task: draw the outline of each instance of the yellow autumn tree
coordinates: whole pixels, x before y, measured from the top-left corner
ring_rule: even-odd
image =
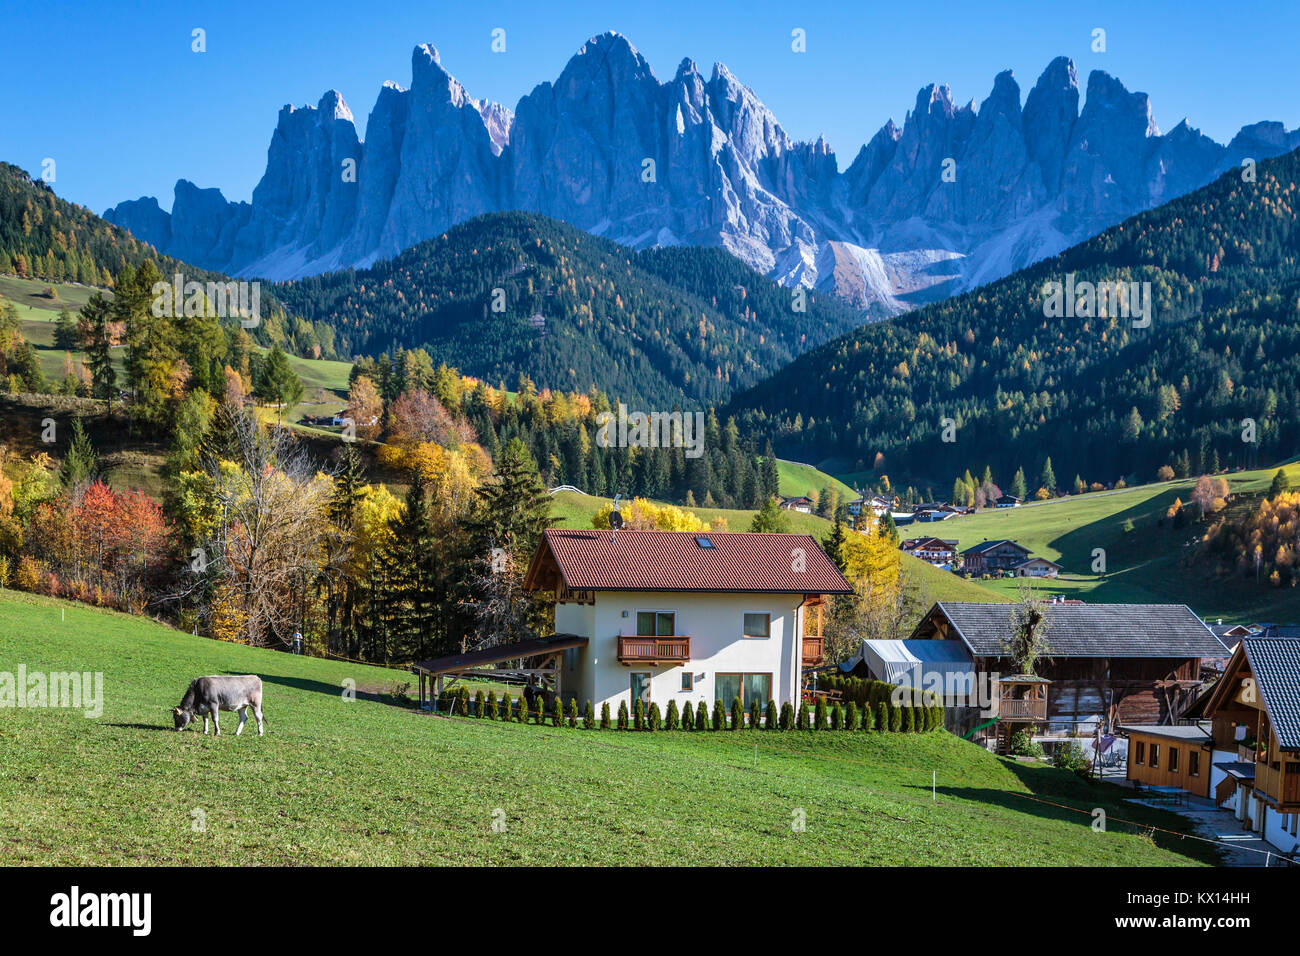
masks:
[[[624,520],[624,528],[638,530],[699,531],[707,529],[705,523],[692,511],[669,504],[659,504],[644,498],[634,498],[630,506],[621,507],[620,512]],[[593,514],[592,527],[600,529],[609,529],[609,516],[613,510],[612,503],[606,503]]]

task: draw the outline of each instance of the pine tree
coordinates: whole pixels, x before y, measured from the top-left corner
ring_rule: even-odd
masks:
[[[595,728],[595,720],[591,701],[589,699],[585,701],[583,709],[583,728],[589,730]]]
[[[773,730],[777,729],[778,719],[777,709],[774,700],[769,698],[766,709],[764,724],[765,730]]]
[[[824,550],[828,556],[843,573],[845,569],[845,563],[843,549],[846,534],[844,522],[837,510],[834,518],[831,530],[822,544]]]
[[[1055,475],[1053,470],[1050,455],[1044,461],[1041,478],[1041,487],[1046,488],[1049,493],[1055,494],[1057,488]]]
[[[116,387],[117,373],[113,365],[113,357],[111,353],[111,335],[112,307],[102,294],[95,292],[80,312],[79,337],[85,344],[85,361],[91,372],[93,396],[107,401],[110,413]]]
[[[254,394],[268,404],[275,404],[277,408],[277,424],[281,422],[282,411],[285,406],[291,407],[300,401],[303,393],[303,385],[298,375],[294,372],[287,355],[277,345],[273,345],[263,361],[254,384]]]
[[[773,532],[788,533],[790,529],[790,520],[788,515],[780,509],[775,498],[769,498],[755,515],[749,530],[753,532]]]
[[[72,434],[69,449],[64,458],[60,472],[60,476],[65,486],[70,488],[78,483],[93,480],[98,471],[97,457],[89,438],[85,431],[80,417],[75,417],[72,423]]]
[[[55,325],[54,334],[54,344],[55,348],[66,351],[77,350],[78,344],[77,323],[65,305],[58,314]]]
[[[1015,497],[1024,500],[1028,497],[1025,477],[1023,468],[1018,468],[1013,479],[1010,493]]]

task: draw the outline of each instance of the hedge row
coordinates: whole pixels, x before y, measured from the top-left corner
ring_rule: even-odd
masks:
[[[899,686],[886,682],[865,679],[832,673],[817,675],[817,690],[838,692],[844,702],[854,701],[860,708],[867,705],[873,708],[881,701],[889,702],[899,690]],[[932,692],[909,689],[906,690],[917,700],[921,700],[927,706],[941,703]]]
[[[498,700],[495,691],[477,693],[471,698],[467,687],[440,696],[438,709],[448,713],[492,720],[574,727],[646,731],[669,730],[691,731],[756,729],[775,730],[857,730],[887,732],[924,732],[944,728],[943,706],[899,706],[884,698],[861,708],[855,700],[829,702],[820,697],[813,706],[804,701],[797,711],[789,701],[779,708],[772,699],[761,709],[755,700],[746,713],[740,697],[735,697],[728,711],[721,700],[715,700],[711,712],[702,700],[697,707],[688,701],[680,712],[674,699],[663,712],[656,701],[647,706],[638,698],[630,712],[626,702],[620,702],[614,716],[608,703],[602,703],[598,719],[589,700],[579,709],[576,697],[564,704],[556,697],[548,708],[530,708],[525,699],[513,700],[508,691]]]

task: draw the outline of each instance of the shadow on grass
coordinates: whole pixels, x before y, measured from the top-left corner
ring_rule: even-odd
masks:
[[[344,685],[304,678],[279,675],[264,675],[260,675],[262,682],[309,692],[318,693],[341,699],[346,689]],[[359,682],[354,689],[357,699],[379,702],[403,709],[414,709],[414,702],[404,702],[384,688]],[[237,672],[229,671],[232,675]]]
[[[1107,828],[1113,832],[1149,836],[1160,849],[1213,865],[1222,863],[1221,849],[1200,839],[1187,839],[1178,834],[1192,834],[1195,828],[1188,819],[1172,811],[1126,802],[1134,794],[1131,790],[1109,782],[1084,780],[1069,772],[1004,759],[1003,763],[1026,787],[1028,794],[974,787],[939,787],[938,791],[954,797],[990,804],[1041,817],[1091,826],[1096,808],[1105,811]]]
[[[104,725],[116,728],[175,732],[174,725],[136,723],[108,723]]]

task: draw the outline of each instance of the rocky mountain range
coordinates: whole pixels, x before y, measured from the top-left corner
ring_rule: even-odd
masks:
[[[787,285],[802,284],[839,295],[863,310],[887,315],[991,281],[1094,235],[1127,217],[1199,187],[1247,159],[1264,159],[1300,147],[1300,132],[1271,121],[1245,126],[1225,147],[1183,122],[1162,135],[1147,98],[1101,70],[1089,74],[1082,112],[1076,66],[1065,56],[1052,60],[1024,99],[1010,70],[999,74],[983,104],[957,105],[947,85],[924,86],[900,128],[890,119],[862,148],[842,173],[827,142],[795,142],[753,92],[718,63],[707,77],[688,59],[663,83],[625,37],[609,32],[585,43],[554,83],[541,83],[513,110],[473,97],[446,71],[432,45],[414,48],[411,87],[384,84],[360,138],[354,116],[337,90],[326,93],[315,108],[284,106],[271,139],[266,170],[249,203],[227,201],[218,190],[178,181],[170,215],[151,197],[120,203],[104,216],[166,253],[205,268],[278,280],[371,265],[481,213],[511,209],[541,213],[637,248],[676,244],[722,246],[756,269]]]

